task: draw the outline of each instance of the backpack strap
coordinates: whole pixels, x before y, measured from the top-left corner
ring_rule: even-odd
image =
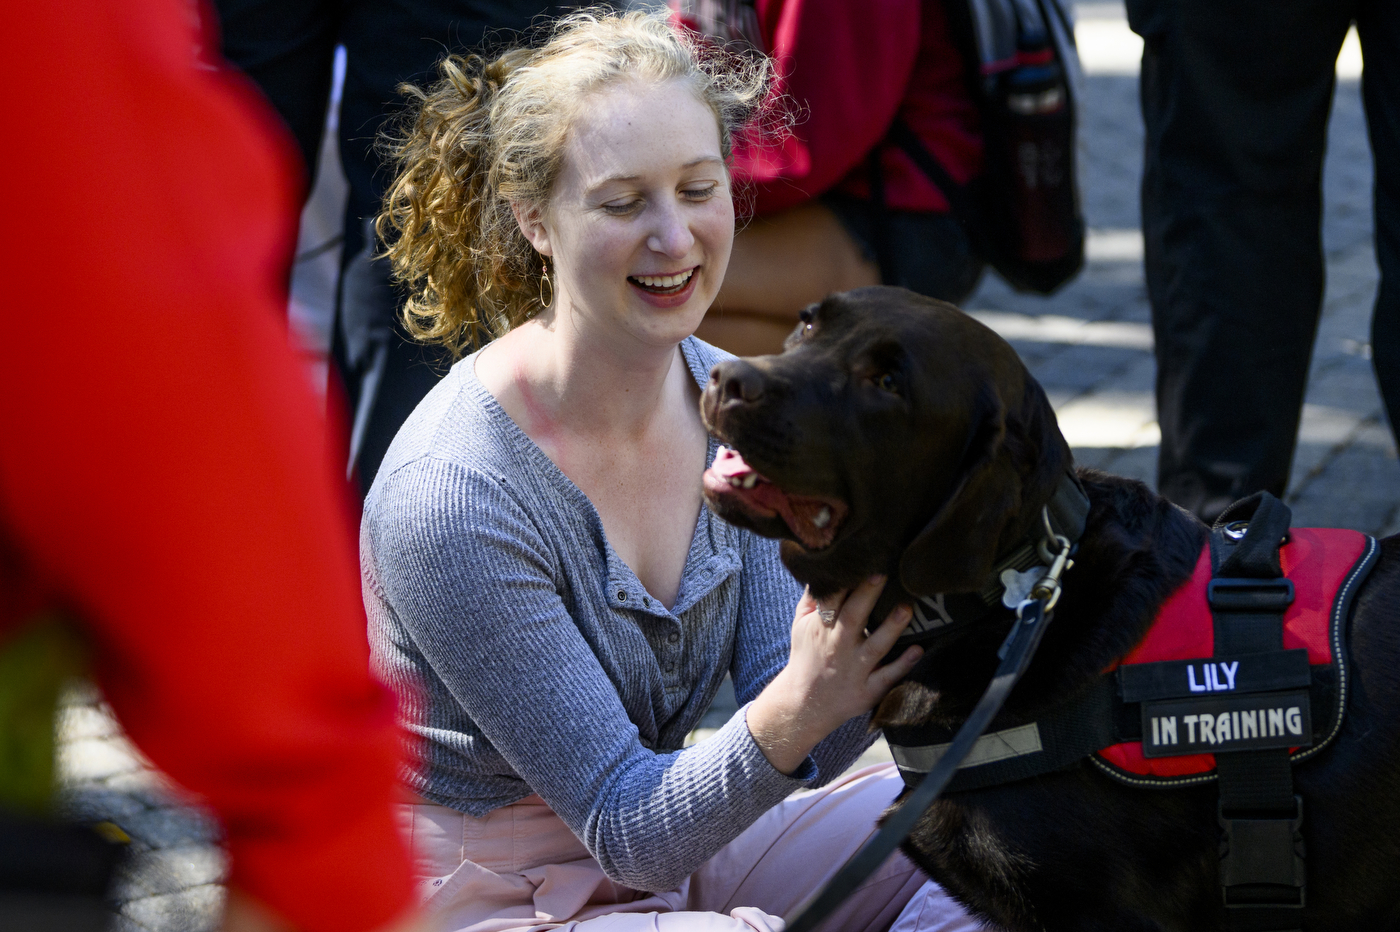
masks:
[[[960,184],[949,173],[913,130],[897,115],[886,133],[885,143],[896,146],[904,153],[948,201],[952,215],[962,228],[975,252],[980,255],[988,255],[983,226],[983,211],[979,208],[977,196],[971,184]]]
[[[971,236],[974,231],[979,212],[969,185],[959,184],[949,173],[912,129],[897,115],[889,127],[884,141],[901,149],[947,200],[955,217]]]
[[[1271,932],[1300,929],[1305,895],[1305,866],[1301,827],[1304,805],[1294,791],[1288,748],[1216,753],[1220,797],[1217,817],[1222,831],[1220,876],[1229,932]],[[1294,599],[1292,582],[1283,577],[1278,552],[1290,526],[1291,513],[1287,506],[1265,491],[1233,504],[1217,521],[1210,538],[1213,572],[1207,595],[1213,616],[1215,657],[1282,652],[1283,613]]]
[[[984,259],[991,254],[983,226],[983,211],[979,206],[975,183],[959,184],[901,117],[895,116],[883,139],[867,156],[867,182],[870,194],[869,204],[872,227],[872,239],[883,284],[898,284],[890,240],[889,219],[881,158],[886,148],[893,146],[904,152],[916,167],[949,203],[951,216],[960,226],[974,253]]]
[[[867,182],[870,196],[869,203],[872,237],[881,283],[885,285],[899,285],[891,241],[891,234],[884,180],[884,173],[881,161],[883,146],[876,146],[867,155]]]

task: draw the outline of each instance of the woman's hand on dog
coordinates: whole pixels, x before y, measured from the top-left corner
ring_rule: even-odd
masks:
[[[818,602],[808,590],[797,605],[789,663],[754,701],[747,711],[748,729],[771,764],[782,773],[791,773],[799,767],[816,744],[849,719],[869,711],[918,662],[923,650],[913,645],[891,663],[879,666],[911,619],[910,607],[900,605],[869,635],[865,634],[869,614],[885,584],[884,576],[873,576],[854,588]]]

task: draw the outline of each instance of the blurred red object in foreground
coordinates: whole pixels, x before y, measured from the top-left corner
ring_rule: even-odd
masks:
[[[208,801],[224,820],[233,863],[231,882],[303,929],[348,932],[378,927],[406,909],[411,896],[407,857],[392,825],[391,808],[398,744],[392,699],[370,676],[350,512],[326,453],[323,421],[284,330],[285,265],[298,208],[289,146],[273,129],[265,106],[241,80],[198,58],[200,43],[187,0],[71,0],[18,6],[0,37],[0,82],[6,90],[8,215],[3,230],[4,336],[0,338],[0,536],[19,557],[20,592],[0,591],[0,642],[17,622],[20,604],[38,594],[82,619],[96,659],[95,673],[131,737],[157,765]]]

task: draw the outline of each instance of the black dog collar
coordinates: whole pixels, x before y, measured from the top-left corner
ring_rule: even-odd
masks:
[[[896,645],[896,650],[981,620],[997,612],[1008,615],[1027,596],[1034,585],[1048,570],[1056,549],[1054,537],[1063,537],[1076,545],[1083,533],[1090,504],[1081,484],[1073,472],[1065,472],[1052,497],[1042,508],[1043,519],[1016,548],[998,558],[984,587],[976,593],[941,593],[916,598],[913,618]]]

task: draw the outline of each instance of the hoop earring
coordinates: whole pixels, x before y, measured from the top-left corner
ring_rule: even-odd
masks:
[[[547,263],[542,257],[542,271],[539,284],[539,298],[541,309],[546,309],[550,307],[554,298],[554,289],[552,281],[549,277]],[[547,301],[544,295],[546,285],[548,286],[549,296]]]

